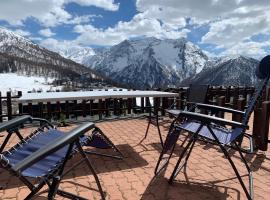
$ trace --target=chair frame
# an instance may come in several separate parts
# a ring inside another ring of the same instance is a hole
[[[53,200],[56,194],[72,199],[87,200],[79,196],[59,189],[60,182],[64,176],[74,168],[81,164],[85,162],[92,173],[94,177],[100,194],[102,199],[105,200],[105,195],[103,192],[100,182],[96,173],[89,159],[81,146],[85,145],[80,141],[80,137],[89,131],[95,128],[95,125],[90,122],[89,123],[85,123],[75,128],[67,133],[62,137],[57,138],[19,162],[12,166],[10,164],[7,158],[5,158],[5,154],[0,154],[0,166],[8,171],[12,174],[14,174],[28,187],[31,192],[25,199],[30,199],[39,192],[44,185],[48,185],[49,189],[48,194],[48,199]],[[68,146],[68,149],[65,155],[63,160],[59,161],[57,165],[52,169],[46,175],[42,176],[38,179],[38,183],[34,185],[27,177],[22,174],[23,171],[37,162],[43,159],[52,153],[66,146]],[[17,150],[15,148],[27,143],[31,143],[32,139],[38,134],[46,128],[49,129],[55,129],[55,127],[47,121],[43,119],[36,118],[32,118],[29,116],[22,116],[1,124],[0,127],[0,131],[6,130],[10,133],[12,130],[16,130],[25,123],[29,121],[31,122],[38,121],[44,124],[31,134],[25,138],[21,139],[22,140],[9,150],[3,153],[9,153]],[[74,156],[78,152],[83,158],[75,164],[65,172],[64,171],[67,161]]]
[[[194,109],[196,103],[206,103],[206,99],[208,90],[209,89],[209,85],[190,85],[188,90],[188,94],[187,97],[188,101],[186,101],[186,106],[188,106],[188,110],[190,111]],[[153,113],[150,109],[148,119],[148,124],[146,130],[145,135],[141,142],[147,138],[150,126],[151,122],[152,124],[152,119],[154,119],[156,124],[160,141],[162,147],[164,147],[164,143],[160,129],[158,111],[154,112]],[[194,90],[199,89],[196,87],[201,87],[205,92],[203,95],[202,99],[191,99],[194,98],[190,95],[194,95]],[[174,109],[176,102],[174,102],[170,107],[169,105],[169,109],[165,109],[165,113],[167,113],[171,116],[172,116],[169,112],[170,109],[181,111],[182,110]],[[173,116],[176,118],[177,120],[177,116]]]
[[[245,135],[245,131],[248,127],[249,118],[257,103],[261,96],[263,91],[267,84],[269,79],[269,76],[262,80],[256,92],[253,96],[249,103],[249,105],[245,112],[222,107],[205,104],[197,104],[198,108],[208,109],[217,111],[221,111],[240,114],[244,117],[241,123],[220,118],[203,114],[191,112],[184,111],[180,113],[178,117],[187,121],[192,120],[199,122],[200,125],[196,131],[191,132],[181,127],[181,123],[178,128],[180,133],[182,131],[187,131],[191,134],[191,138],[186,146],[183,151],[179,154],[179,158],[171,175],[168,183],[172,183],[176,176],[179,174],[183,167],[185,167],[193,149],[195,142],[201,137],[207,141],[211,140],[210,138],[200,135],[200,132],[203,127],[207,127],[207,128],[212,136],[214,144],[218,145],[222,151],[224,155],[228,160],[236,175],[246,195],[247,199],[252,200],[253,198],[253,181],[252,172],[245,159],[241,148],[239,145],[242,139]],[[226,126],[230,126],[234,128],[238,127],[242,129],[240,135],[228,144],[222,144],[214,133],[213,128],[218,127],[224,127]],[[247,170],[249,178],[249,191],[243,181],[238,171],[227,150],[226,146],[232,147],[234,149],[238,151],[239,155]],[[182,163],[182,160],[185,156],[185,159]],[[240,142],[238,145],[238,140],[240,140]],[[177,142],[178,136],[175,142]]]

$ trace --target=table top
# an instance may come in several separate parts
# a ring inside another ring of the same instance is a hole
[[[22,95],[19,99],[19,102],[22,103],[44,102],[58,101],[79,100],[99,99],[118,98],[126,98],[147,97],[177,97],[179,93],[174,93],[158,91],[143,91],[139,90],[133,91],[106,91],[102,90],[104,91],[90,91],[68,92],[55,92],[33,93],[26,93]]]

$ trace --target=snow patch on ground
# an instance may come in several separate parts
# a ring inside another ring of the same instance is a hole
[[[32,77],[22,76],[18,75],[14,73],[3,73],[5,74],[0,74],[0,90],[2,94],[4,94],[8,91],[13,91],[16,95],[17,91],[21,91],[24,93],[35,90],[35,91],[39,90],[43,91],[61,89],[61,86],[54,87],[54,86],[49,84],[54,80],[52,78],[48,78],[47,80],[43,77],[38,77],[30,76]]]

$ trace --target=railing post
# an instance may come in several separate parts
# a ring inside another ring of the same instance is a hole
[[[29,115],[33,116],[33,110],[32,103],[28,103],[28,111]]]
[[[223,107],[225,106],[225,98],[226,100],[225,96],[221,96],[217,98],[217,105]],[[224,118],[224,112],[220,112],[222,111],[218,112],[217,116],[220,118]]]
[[[65,111],[66,119],[69,119],[69,101],[65,101]]]
[[[161,115],[164,116],[165,114],[165,109],[169,108],[168,107],[168,98],[167,97],[163,97],[162,100],[162,106]]]
[[[270,101],[265,101],[260,105],[262,105],[261,108],[257,108],[254,112],[253,131],[254,140],[255,142],[255,146],[259,149],[263,151],[267,151],[268,142],[269,127],[270,109]]]
[[[103,119],[102,118],[102,99],[99,99],[98,102],[98,110],[99,120]]]
[[[41,102],[38,103],[39,117],[42,118],[43,118],[43,103]]]
[[[145,107],[144,104],[145,106],[144,99],[146,98],[142,97],[141,98],[141,113],[144,113],[145,111]]]
[[[108,117],[109,115],[109,111],[110,99],[105,99],[105,116]],[[105,89],[105,91],[106,91],[106,90]]]
[[[47,102],[47,106],[46,104],[47,108],[47,115],[49,120],[53,119],[52,118],[52,111],[51,102]]]
[[[9,90],[7,93],[7,110],[8,120],[12,119],[12,104],[11,97],[11,93]]]
[[[23,114],[23,107],[22,103],[20,103],[18,104],[19,112],[20,115]],[[18,91],[17,95],[19,99],[22,95],[22,91]],[[0,114],[1,116],[1,112]]]
[[[0,93],[0,122],[3,122],[2,115],[2,102],[1,91]]]
[[[85,117],[86,117],[86,100],[82,100],[82,116]]]
[[[244,98],[239,98],[236,103],[235,109],[238,110],[243,111],[245,108],[246,102]],[[241,122],[242,118],[242,116],[238,114],[233,114],[232,116],[232,120],[234,121]]]
[[[132,100],[133,99],[129,98],[127,100],[127,110],[128,114],[131,114]]]

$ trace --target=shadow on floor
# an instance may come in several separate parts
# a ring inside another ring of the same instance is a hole
[[[149,200],[154,198],[157,200],[173,199],[178,200],[178,199],[189,200],[200,200],[204,199],[213,200],[224,200],[228,198],[228,193],[233,194],[233,196],[236,196],[236,199],[240,199],[240,192],[232,188],[205,183],[184,182],[180,181],[174,182],[171,186],[168,182],[164,177],[160,177],[153,179],[146,189],[142,196],[141,200]]]

